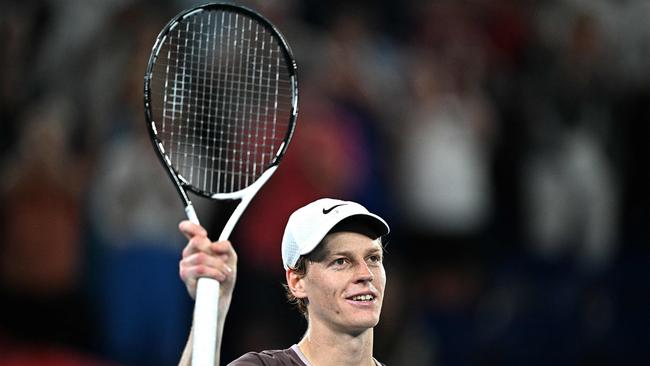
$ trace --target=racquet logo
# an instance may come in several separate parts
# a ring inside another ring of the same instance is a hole
[[[322,214],[327,214],[331,212],[334,208],[345,205],[346,204],[338,204],[333,206],[328,209],[323,208],[322,212],[324,213]]]

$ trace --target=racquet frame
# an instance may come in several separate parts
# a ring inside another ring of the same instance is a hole
[[[227,240],[232,232],[237,222],[255,195],[276,170],[294,132],[298,109],[298,88],[296,74],[296,63],[288,44],[284,38],[272,23],[257,13],[245,7],[222,3],[211,3],[183,11],[170,21],[159,34],[152,49],[144,80],[144,95],[145,117],[150,137],[156,153],[174,185],[183,203],[187,218],[194,223],[199,224],[199,220],[187,191],[214,200],[241,200],[227,221],[217,241]],[[211,193],[194,186],[185,179],[174,167],[158,135],[152,111],[152,98],[151,85],[154,66],[169,32],[187,19],[200,12],[216,10],[238,13],[252,18],[274,35],[283,53],[291,80],[291,109],[286,136],[266,169],[253,183],[238,191],[225,193]],[[213,366],[217,340],[218,307],[220,286],[218,281],[207,278],[200,278],[197,285],[196,299],[194,308],[192,362],[192,366]]]

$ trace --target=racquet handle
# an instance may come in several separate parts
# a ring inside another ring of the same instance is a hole
[[[194,311],[193,332],[192,366],[214,366],[217,338],[218,304],[219,303],[220,283],[216,280],[209,278],[201,278],[198,281]]]
[[[217,335],[218,308],[220,288],[220,283],[216,280],[209,278],[200,278],[197,282],[197,287],[193,318],[192,366],[215,366],[215,358]],[[186,215],[190,221],[196,224],[200,224],[197,216],[192,204],[188,204],[185,208]]]

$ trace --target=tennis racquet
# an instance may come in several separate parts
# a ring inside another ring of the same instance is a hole
[[[230,4],[212,3],[184,11],[171,20],[162,30],[155,41],[144,78],[144,98],[146,122],[154,148],[180,196],[187,216],[194,223],[200,223],[187,192],[216,200],[240,200],[224,227],[218,240],[227,240],[236,223],[254,196],[276,170],[295,129],[298,95],[295,60],[285,39],[270,22],[252,10]],[[201,277],[198,282],[194,314],[192,365],[214,365],[219,294],[219,281]]]

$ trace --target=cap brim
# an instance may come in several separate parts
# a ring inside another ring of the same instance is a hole
[[[368,224],[369,228],[371,228],[376,235],[371,239],[376,239],[389,233],[390,229],[386,221],[377,215],[369,212],[367,213],[351,212],[351,213],[337,217],[337,220],[333,220],[326,225],[322,226],[322,230],[310,238],[310,245],[302,248],[300,255],[305,255],[313,251],[332,230],[338,225],[349,220],[356,219],[360,220]]]

